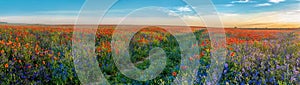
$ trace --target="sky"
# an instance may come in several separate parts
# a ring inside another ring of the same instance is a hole
[[[300,27],[300,0],[211,0],[213,4],[217,11],[217,13],[223,23],[224,27],[249,27],[253,28],[257,27],[262,28],[268,27],[269,28],[287,28]],[[120,0],[110,8],[103,20],[102,24],[118,24],[122,23],[133,24],[150,24],[182,25],[201,26],[205,26],[205,25],[195,10],[195,9],[203,7],[199,5],[191,6],[183,1],[181,0]],[[74,24],[77,19],[81,9],[85,2],[85,0],[0,0],[0,22],[18,23],[39,24]],[[94,18],[91,16],[84,17],[86,24],[88,24]],[[97,16],[98,13],[96,11],[90,10],[90,14]],[[211,15],[203,12],[201,17],[208,17]],[[180,21],[180,19],[185,20],[185,22]],[[95,4],[96,9],[98,5]],[[124,16],[128,16],[125,19]]]

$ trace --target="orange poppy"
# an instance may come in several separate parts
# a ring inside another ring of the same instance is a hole
[[[44,61],[41,62],[45,65],[47,63]]]
[[[232,51],[234,49],[232,48],[228,48]]]
[[[57,55],[60,56],[61,54],[62,53],[58,52]]]
[[[22,44],[18,43],[18,47],[21,47],[21,45]]]
[[[18,43],[19,39],[17,36],[15,39]]]
[[[6,41],[2,40],[1,39],[0,44],[4,44],[3,45],[6,43],[4,42]]]
[[[2,54],[6,51],[3,50],[1,50],[1,54]]]
[[[45,55],[43,54],[42,52],[40,55],[41,57]]]
[[[203,52],[201,52],[200,57],[205,56],[205,53]]]
[[[190,57],[189,60],[192,61],[193,59],[194,58]]]
[[[144,38],[141,39],[137,41],[140,43],[145,43],[150,42]]]
[[[7,68],[10,66],[7,64],[4,65],[6,69]]]
[[[172,73],[173,76],[177,76],[177,73],[176,72],[172,72]]]
[[[97,47],[96,50],[97,52],[101,52],[101,47]]]
[[[58,58],[56,57],[54,57],[54,60],[58,60]]]
[[[28,48],[29,48],[29,43],[25,44],[25,47]]]
[[[5,44],[10,45],[14,43],[10,41],[7,43]]]
[[[233,57],[234,55],[235,57],[235,53],[233,52],[229,55]]]

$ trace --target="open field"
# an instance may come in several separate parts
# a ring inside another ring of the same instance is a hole
[[[72,37],[73,29],[72,25],[51,26],[39,25],[0,25],[0,84],[42,84],[46,83],[53,84],[80,84],[77,73],[74,68],[74,64],[79,64],[73,61],[72,52],[72,40],[75,42],[83,42]],[[219,82],[221,84],[277,84],[281,85],[300,84],[300,52],[299,33],[298,29],[240,29],[226,28],[226,59],[223,72]],[[145,69],[149,67],[150,63],[148,56],[150,50],[156,47],[162,48],[166,53],[167,60],[166,67],[159,76],[154,79],[147,81],[139,81],[128,78],[119,71],[112,58],[112,53],[114,50],[117,54],[119,49],[111,49],[111,41],[115,26],[111,25],[102,26],[99,26],[99,28],[96,33],[95,50],[90,52],[96,52],[99,65],[99,67],[107,80],[112,84],[128,83],[135,84],[170,84],[182,70],[193,69],[186,66],[180,66],[181,54],[179,44],[174,36],[160,27],[167,28],[176,32],[180,33],[179,36],[185,37],[184,33],[188,34],[187,27],[173,26],[169,26],[149,27],[145,26],[131,39],[129,48],[130,52],[131,60],[138,69]],[[185,55],[191,57],[189,61],[199,61],[201,65],[196,73],[196,77],[195,81],[190,81],[196,84],[203,84],[208,73],[207,69],[209,69],[211,64],[210,59],[211,47],[208,33],[206,29],[202,27],[191,27],[198,43],[190,46],[191,48],[195,47],[199,47],[200,55]],[[136,26],[128,26],[129,29]],[[190,39],[188,36],[186,39]]]

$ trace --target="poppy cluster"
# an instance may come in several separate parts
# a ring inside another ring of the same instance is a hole
[[[81,64],[73,61],[72,50],[72,42],[81,42],[81,40],[72,36],[73,30],[73,25],[48,26],[28,25],[0,25],[0,84],[50,84],[80,84],[80,81],[75,70],[74,64]],[[289,85],[298,84],[300,80],[300,55],[299,33],[289,33],[293,30],[286,30],[266,29],[262,30],[252,29],[225,29],[227,42],[226,44],[227,51],[226,60],[221,78],[212,78],[219,79],[218,84],[263,84],[267,85],[272,84],[278,85],[285,84]],[[95,51],[86,51],[89,52],[96,52],[98,61],[98,65],[106,79],[112,84],[171,84],[178,75],[189,76],[191,74],[183,74],[180,70],[185,70],[196,69],[180,63],[182,56],[188,56],[190,62],[198,61],[201,63],[195,75],[195,81],[188,81],[197,84],[205,84],[210,68],[213,67],[210,60],[211,54],[215,49],[211,49],[214,42],[210,41],[208,30],[200,28],[193,27],[193,34],[197,37],[198,44],[190,44],[189,48],[199,47],[199,54],[195,55],[182,55],[180,46],[174,35],[163,29],[158,27],[145,27],[133,36],[129,44],[129,53],[132,63],[138,68],[143,70],[149,68],[150,64],[161,65],[160,63],[152,63],[148,57],[151,49],[158,47],[164,50],[167,58],[166,68],[154,79],[147,81],[138,81],[127,77],[120,72],[116,66],[111,53],[114,52],[118,55],[124,52],[119,48],[112,49],[111,47],[119,43],[111,43],[113,34],[128,36],[129,33],[124,32],[114,33],[116,26],[110,25],[105,26],[99,26],[96,35],[96,47]],[[183,34],[177,34],[181,37],[185,37],[188,41],[189,37]],[[88,31],[82,36],[90,36]],[[185,31],[181,29],[179,31]]]

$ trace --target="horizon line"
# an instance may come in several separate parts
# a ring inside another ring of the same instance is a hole
[[[237,27],[233,26],[233,27],[226,26],[225,28],[225,26],[222,28],[227,29],[300,29],[300,27]],[[46,26],[77,26],[74,24],[34,24],[18,23],[6,23],[0,22],[0,25],[34,25],[39,26],[37,25]],[[127,24],[123,24],[119,26],[178,26],[176,27],[180,26],[179,27],[181,26],[184,27],[186,26],[180,25],[141,25]],[[117,24],[77,24],[80,25],[86,26],[90,25],[105,26],[118,26]],[[191,25],[186,27],[192,27],[207,28],[221,28],[219,27],[211,27],[201,26]]]

